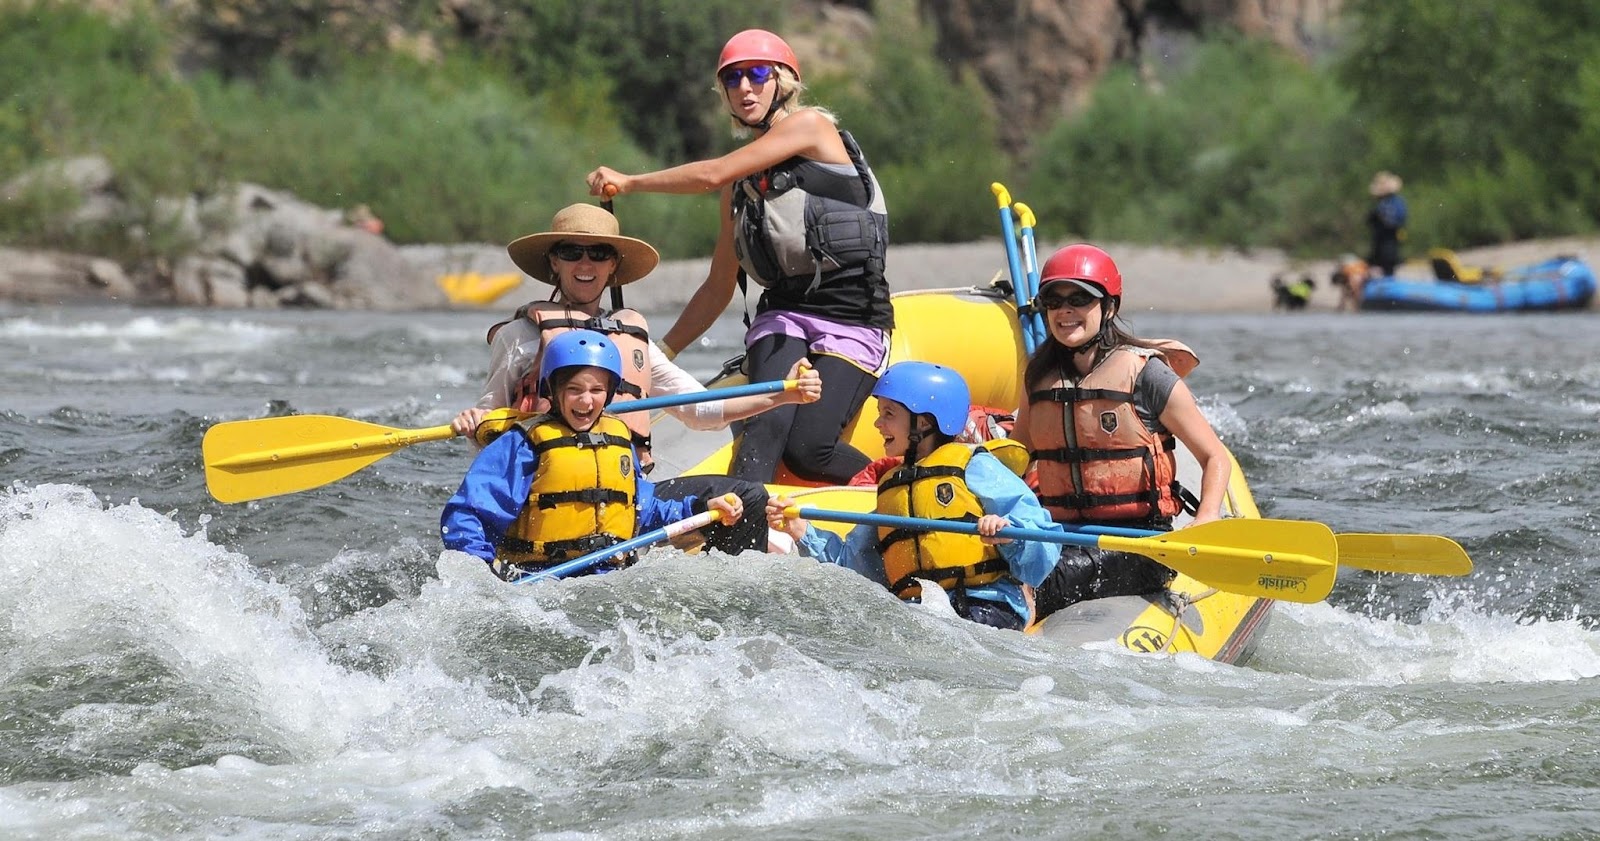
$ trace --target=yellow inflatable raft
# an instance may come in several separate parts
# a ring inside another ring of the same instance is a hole
[[[1219,662],[1238,663],[1247,657],[1271,610],[1272,600],[1218,591],[1180,574],[1167,592],[1149,597],[1119,597],[1084,602],[1068,607],[1028,631],[1052,640],[1075,644],[1111,640],[1139,652],[1192,652]],[[894,296],[897,328],[893,335],[891,361],[920,360],[942,364],[960,371],[970,386],[973,404],[997,407],[1014,407],[1022,390],[1022,370],[1025,360],[1014,303],[1005,292],[991,287],[917,291]],[[873,511],[876,491],[863,487],[814,487],[782,472],[770,490],[794,496],[800,504],[836,510]],[[870,399],[846,431],[845,440],[872,458],[883,456],[882,442],[871,424],[876,415],[875,399]],[[1236,462],[1224,510],[1228,517],[1260,517],[1247,484]],[[683,474],[725,473],[730,463],[734,446],[730,441]],[[1199,467],[1180,445],[1180,479],[1188,487],[1199,488]],[[820,522],[815,525],[844,533],[850,526]],[[716,385],[738,384],[725,380]]]
[[[436,282],[452,304],[464,306],[487,306],[523,283],[523,275],[519,273],[508,273],[485,275],[475,272],[441,275],[436,278]]]

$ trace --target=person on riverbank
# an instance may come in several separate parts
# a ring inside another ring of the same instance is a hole
[[[768,525],[785,531],[796,540],[801,554],[850,568],[886,586],[902,599],[915,600],[922,595],[918,580],[933,581],[946,590],[956,613],[974,622],[1006,629],[1023,629],[1034,616],[1029,588],[1038,586],[1057,564],[1059,553],[1055,545],[993,537],[999,529],[1008,526],[1060,531],[1020,477],[986,449],[954,440],[965,429],[969,416],[969,388],[957,371],[927,362],[900,362],[889,368],[875,386],[879,414],[874,426],[883,437],[885,452],[913,463],[893,468],[878,485],[879,514],[976,523],[979,535],[857,526],[842,540],[784,512],[795,502],[784,495],[772,499],[767,505]]]
[[[893,314],[884,268],[888,242],[887,211],[880,187],[858,145],[827,110],[803,104],[800,65],[792,49],[777,34],[750,29],[734,35],[723,48],[716,69],[717,89],[738,135],[753,139],[722,157],[631,176],[602,165],[587,176],[591,194],[721,192],[721,226],[708,275],[662,343],[672,355],[703,334],[750,278],[763,288],[754,321],[747,319],[745,370],[754,382],[774,378],[805,357],[814,363],[828,387],[821,401],[766,412],[747,423],[730,473],[754,481],[772,481],[781,462],[803,480],[843,483],[869,463],[867,457],[843,441],[846,424],[858,413],[887,362]]]
[[[1408,215],[1407,205],[1399,193],[1403,183],[1398,176],[1388,171],[1381,171],[1375,175],[1369,185],[1369,193],[1375,200],[1365,219],[1371,233],[1371,247],[1367,262],[1377,276],[1391,277],[1403,260],[1402,247]]]
[[[600,304],[612,287],[633,283],[647,276],[659,263],[658,251],[646,241],[621,235],[617,219],[606,210],[590,204],[574,204],[556,212],[547,231],[521,237],[507,247],[513,262],[531,277],[554,287],[550,300],[527,303],[508,320],[495,325],[489,330],[490,370],[484,393],[474,406],[459,413],[451,425],[458,435],[475,435],[485,412],[506,406],[530,413],[547,409],[524,372],[538,372],[537,361],[546,342],[577,328],[592,329],[610,336],[624,359],[621,393],[630,398],[700,392],[706,389],[693,377],[676,365],[651,341],[646,317],[632,309],[606,310]],[[696,403],[665,410],[694,430],[715,430],[778,406],[815,401],[823,394],[820,376],[802,357],[790,367],[785,378],[798,380],[802,386],[796,391]],[[748,507],[758,510],[766,504],[767,492],[760,483],[710,475],[678,478],[658,483],[655,493],[664,500],[737,493]],[[711,526],[702,533],[710,546],[733,555],[747,549],[768,550],[768,532],[760,522]],[[648,472],[650,464],[650,416],[645,412],[621,413]]]
[[[1093,525],[1170,530],[1173,517],[1188,507],[1196,525],[1219,519],[1231,472],[1230,457],[1181,378],[1199,363],[1192,350],[1173,340],[1142,340],[1127,330],[1119,319],[1123,280],[1111,256],[1094,245],[1073,244],[1056,251],[1041,267],[1036,307],[1044,316],[1050,337],[1030,357],[1024,374],[1025,390],[1013,436],[1027,444],[1034,460],[1040,500],[1055,521],[1066,526]],[[1135,595],[1163,590],[1175,573],[1153,560],[1129,553],[1070,546],[1064,548],[1058,565],[1036,592],[1039,619],[1078,601],[1117,595]],[[1202,468],[1198,502],[1176,480],[1175,440],[1183,443]]]
[[[522,420],[481,450],[441,516],[441,537],[446,548],[466,552],[487,562],[507,581],[623,542],[635,536],[712,508],[723,512],[730,525],[741,521],[744,503],[738,496],[685,496],[676,500],[662,499],[640,471],[629,428],[618,418],[605,412],[623,381],[623,359],[616,344],[598,332],[574,329],[552,339],[543,353],[538,374],[539,386],[550,402],[551,411]],[[593,569],[601,573],[629,563],[623,559]]]

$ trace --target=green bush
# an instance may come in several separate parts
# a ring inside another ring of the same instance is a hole
[[[1404,174],[1414,207],[1412,229],[1431,241],[1457,247],[1524,237],[1592,231],[1600,217],[1600,163],[1593,152],[1600,137],[1600,5],[1584,0],[1533,0],[1505,4],[1490,0],[1354,0],[1351,46],[1338,67],[1338,77],[1359,97],[1361,117],[1370,125],[1375,144],[1393,151],[1381,166]]]
[[[1220,40],[1202,45],[1176,74],[1154,87],[1128,70],[1117,70],[1100,84],[1087,109],[1058,123],[1039,143],[1025,190],[1040,219],[1041,235],[1144,242],[1190,242],[1247,247],[1279,246],[1296,250],[1348,249],[1358,233],[1364,198],[1356,172],[1365,169],[1365,135],[1350,116],[1350,99],[1328,77],[1269,44]]]

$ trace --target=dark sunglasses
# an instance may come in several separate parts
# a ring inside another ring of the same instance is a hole
[[[733,89],[738,87],[742,78],[748,78],[753,86],[765,84],[772,79],[776,71],[775,65],[759,64],[743,68],[733,67],[723,70],[720,75],[721,83],[728,89]]]
[[[1040,306],[1046,310],[1057,310],[1065,306],[1076,308],[1086,307],[1100,299],[1085,290],[1079,289],[1070,293],[1065,297],[1054,294],[1040,295],[1039,300]]]
[[[582,245],[570,243],[559,243],[551,248],[551,253],[563,261],[575,262],[583,258],[586,253],[590,261],[601,262],[618,259],[618,250],[610,244],[600,244]]]

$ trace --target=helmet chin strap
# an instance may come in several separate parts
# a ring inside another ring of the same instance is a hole
[[[773,117],[791,98],[791,94],[784,94],[780,96],[775,96],[762,120],[758,123],[753,124],[746,121],[738,115],[730,111],[730,116],[747,127],[764,132],[770,130]]]

